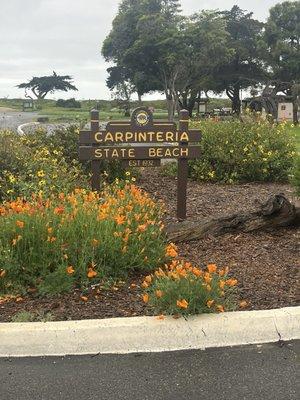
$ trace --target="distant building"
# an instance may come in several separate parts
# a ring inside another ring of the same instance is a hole
[[[293,103],[289,102],[279,102],[278,105],[278,116],[277,121],[280,122],[284,121],[293,122]]]

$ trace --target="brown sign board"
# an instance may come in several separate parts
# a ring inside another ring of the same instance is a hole
[[[199,146],[145,146],[141,147],[123,146],[99,146],[95,147],[89,146],[81,146],[79,149],[79,156],[81,160],[100,160],[141,159],[176,159],[180,158],[189,159],[198,158],[200,155],[200,150]]]
[[[93,190],[98,190],[100,186],[100,169],[101,161],[108,160],[108,161],[121,160],[123,165],[131,167],[152,167],[160,165],[162,159],[178,159],[177,200],[177,216],[179,220],[186,219],[186,200],[188,169],[188,160],[200,157],[201,153],[199,145],[201,138],[201,132],[196,129],[189,129],[189,116],[188,111],[184,110],[180,111],[179,127],[173,122],[167,121],[153,120],[153,114],[145,107],[140,107],[133,111],[130,121],[109,121],[104,129],[99,129],[99,113],[96,109],[91,111],[91,129],[81,131],[79,137],[79,155],[80,159],[85,161],[90,160],[92,165],[92,186]]]

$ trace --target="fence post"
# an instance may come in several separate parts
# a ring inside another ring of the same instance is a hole
[[[91,163],[91,167],[92,177],[91,182],[92,190],[97,192],[100,188],[100,169],[101,161],[96,160],[92,160]],[[93,109],[90,114],[91,116],[91,129],[92,133],[95,133],[99,131],[99,111],[95,109]]]
[[[178,166],[177,189],[177,220],[182,221],[186,219],[186,204],[187,192],[188,170],[188,158],[178,158]],[[189,118],[189,112],[186,110],[180,110],[179,129],[179,133],[188,132]],[[179,142],[180,147],[188,147],[188,142],[187,141],[183,142]]]

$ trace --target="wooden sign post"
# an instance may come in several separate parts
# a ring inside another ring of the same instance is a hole
[[[100,186],[100,169],[101,161],[106,160],[120,160],[128,166],[135,167],[152,167],[159,166],[162,159],[178,159],[178,165],[177,219],[181,220],[186,219],[186,203],[188,172],[188,159],[198,158],[200,154],[199,142],[201,138],[201,134],[199,130],[189,129],[189,116],[188,111],[184,110],[180,111],[179,130],[174,122],[154,120],[151,112],[146,107],[140,107],[133,111],[130,121],[114,121],[108,122],[105,129],[99,129],[99,113],[96,109],[91,111],[91,130],[80,131],[79,146],[79,156],[81,160],[90,160],[92,164],[92,190],[99,190]]]

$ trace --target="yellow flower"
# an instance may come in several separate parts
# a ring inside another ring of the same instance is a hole
[[[45,174],[43,170],[39,170],[37,173],[37,176],[41,178],[42,178],[46,175]]]

